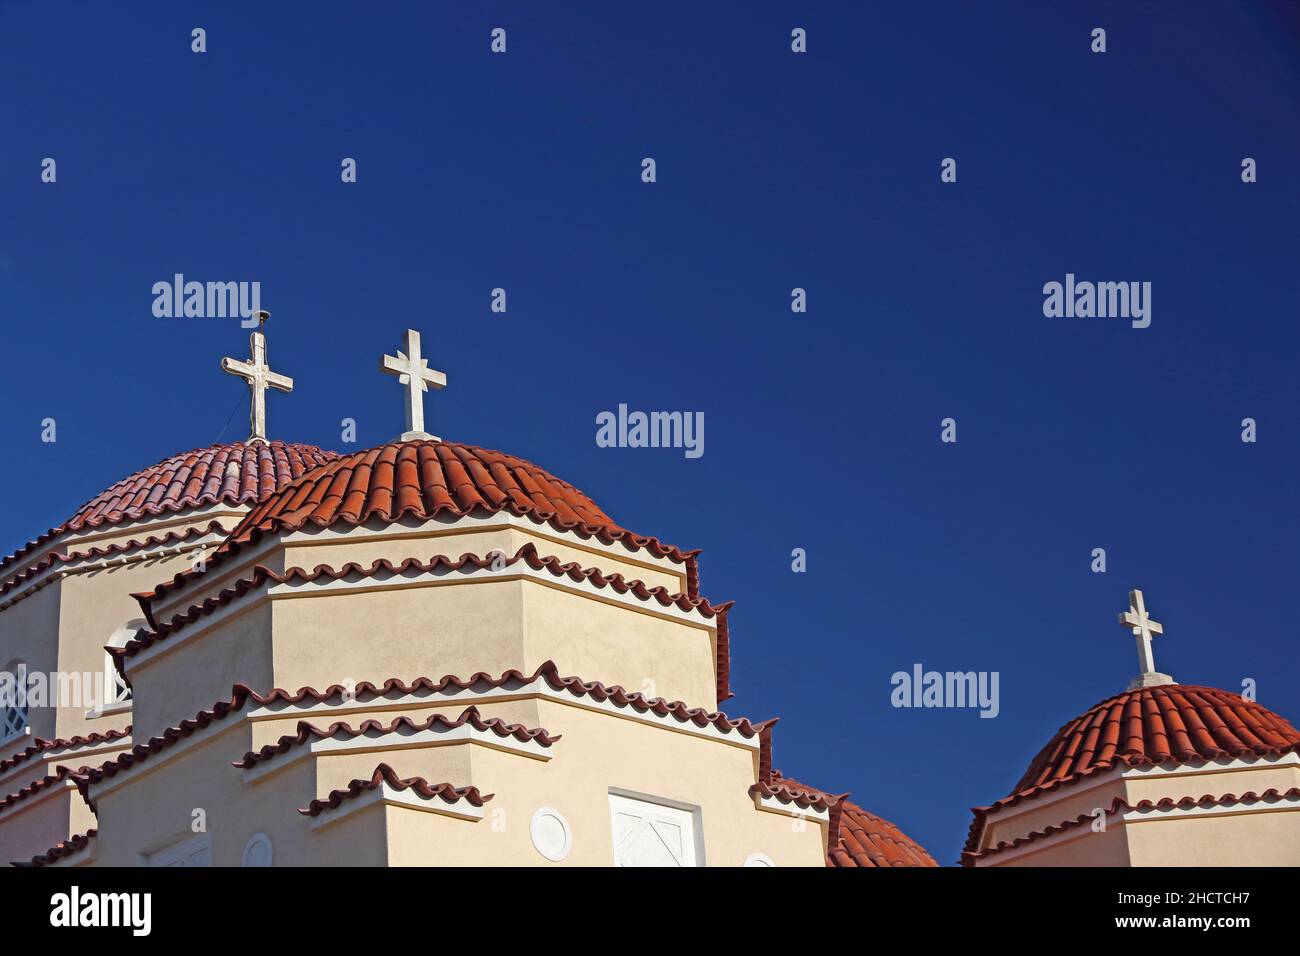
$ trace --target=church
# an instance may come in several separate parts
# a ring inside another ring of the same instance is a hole
[[[933,855],[850,797],[784,775],[775,720],[731,714],[729,604],[705,597],[696,552],[624,528],[574,485],[515,455],[437,438],[424,430],[424,393],[448,384],[423,356],[417,331],[379,364],[403,389],[406,428],[397,440],[367,450],[338,452],[268,437],[266,391],[291,392],[293,379],[271,370],[260,328],[246,360],[224,359],[220,366],[249,385],[249,439],[179,453],[112,484],[64,521],[0,561],[0,660],[9,679],[0,709],[0,858],[20,866],[208,866],[335,865],[937,867]],[[976,810],[960,863],[968,867],[1300,863],[1300,731],[1259,704],[1214,688],[1180,685],[1154,668],[1151,638],[1161,632],[1137,590],[1120,622],[1136,637],[1142,671],[1123,694],[1094,705],[1052,737],[1008,795]],[[94,700],[66,699],[58,676],[38,707],[31,676],[93,674]]]
[[[18,694],[5,701],[0,749],[0,860],[36,866],[336,865],[935,866],[931,856],[896,827],[848,799],[783,776],[775,762],[776,722],[723,713],[729,690],[728,604],[704,597],[697,553],[624,529],[576,486],[515,455],[439,439],[424,430],[423,396],[447,383],[422,355],[417,331],[379,365],[403,386],[406,426],[398,441],[345,454],[268,437],[266,392],[292,390],[292,379],[271,370],[260,328],[246,360],[224,359],[221,368],[247,381],[251,402],[249,440],[179,453],[117,482],[0,564],[0,656],[9,675],[96,673],[104,690],[92,707],[79,699],[36,708]]]

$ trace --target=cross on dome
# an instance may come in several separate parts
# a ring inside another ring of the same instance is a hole
[[[259,330],[250,334],[250,360],[246,362],[226,357],[221,360],[222,371],[245,378],[248,385],[251,397],[249,442],[267,443],[265,394],[269,387],[288,393],[292,391],[293,379],[272,371],[266,361],[266,340],[261,328],[269,317],[269,312],[259,311],[253,315],[259,322]]]
[[[1172,677],[1157,671],[1154,664],[1152,641],[1153,635],[1163,635],[1163,626],[1151,618],[1145,606],[1143,592],[1139,589],[1133,589],[1129,595],[1130,608],[1118,615],[1119,624],[1130,629],[1135,638],[1140,665],[1140,674],[1131,681],[1127,689],[1132,690],[1137,688],[1163,685],[1176,683]]]
[[[399,350],[396,356],[383,355],[379,369],[386,374],[395,375],[406,390],[405,399],[405,412],[406,430],[400,438],[404,441],[423,439],[440,440],[424,430],[423,394],[431,386],[436,389],[443,389],[447,383],[446,373],[428,368],[428,359],[422,358],[420,332],[409,328],[405,334],[405,352]]]

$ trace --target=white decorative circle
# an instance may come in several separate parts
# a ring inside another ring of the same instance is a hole
[[[776,865],[772,859],[764,853],[760,852],[756,852],[749,855],[744,862],[744,867],[775,867]]]
[[[246,867],[271,867],[273,858],[273,852],[270,838],[265,833],[257,833],[249,839],[243,851],[241,866]]]
[[[549,807],[541,807],[534,812],[530,825],[530,834],[533,845],[542,856],[555,863],[564,860],[569,854],[572,848],[572,837],[570,825],[564,816],[558,811]]]

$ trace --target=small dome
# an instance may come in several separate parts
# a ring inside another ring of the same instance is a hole
[[[218,503],[251,504],[263,500],[312,469],[338,457],[336,453],[308,445],[275,441],[219,444],[175,455],[115,483],[81,507],[63,528],[71,531]]]
[[[1171,684],[1135,689],[1100,702],[1064,726],[1036,756],[1010,796],[998,803],[1011,802],[1031,791],[1053,787],[1123,764],[1133,766],[1178,763],[1250,756],[1274,756],[1300,750],[1300,731],[1279,715],[1236,694],[1209,687]]]
[[[892,823],[845,799],[837,800],[838,823],[834,844],[828,848],[826,862],[828,867],[845,868],[886,868],[937,867],[938,863],[927,851]],[[835,799],[832,795],[801,783],[774,770],[771,783],[790,792]]]
[[[391,443],[337,458],[299,479],[252,510],[233,530],[218,555],[267,533],[297,530],[309,524],[324,527],[340,522],[356,525],[375,519],[391,523],[407,517],[423,520],[445,515],[462,516],[477,511],[533,516],[563,530],[571,530],[606,541],[621,540],[659,555],[684,560],[688,555],[653,538],[635,535],[621,527],[580,490],[528,461],[500,452],[448,441],[420,440]]]
[[[0,562],[2,568],[59,535],[217,503],[252,504],[281,489],[310,470],[339,456],[314,446],[273,441],[269,442],[218,444],[174,455],[115,483],[84,504],[69,520],[50,530]]]
[[[843,868],[866,867],[937,867],[938,864],[928,852],[891,822],[873,814],[854,803],[846,801],[843,808],[838,845],[828,854],[828,865]]]
[[[1065,724],[1039,752],[1011,793],[990,805],[973,808],[973,818],[960,862],[972,867],[982,855],[981,842],[990,814],[1119,767],[1198,764],[1216,760],[1274,757],[1300,751],[1300,732],[1287,720],[1259,704],[1227,691],[1205,686],[1164,684],[1133,689],[1098,703],[1078,717]],[[1058,828],[1050,827],[1020,838],[1020,842],[1040,837]]]

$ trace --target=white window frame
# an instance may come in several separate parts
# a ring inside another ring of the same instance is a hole
[[[114,632],[105,646],[102,688],[103,699],[95,708],[87,712],[87,717],[94,717],[123,712],[131,709],[133,704],[133,692],[120,676],[109,648],[122,648],[142,630],[147,628],[147,622],[142,617],[128,621]]]
[[[29,731],[30,704],[24,700],[23,706],[0,704],[0,746],[27,735]],[[6,666],[4,671],[17,676],[21,670],[22,680],[27,681],[27,669],[26,662],[20,659],[13,659]]]
[[[610,813],[609,820],[611,839],[613,839],[613,827],[616,810],[623,800],[656,806],[685,813],[691,817],[691,832],[694,858],[690,866],[703,868],[706,864],[702,813],[701,808],[697,805],[635,790],[613,787],[608,789]]]

